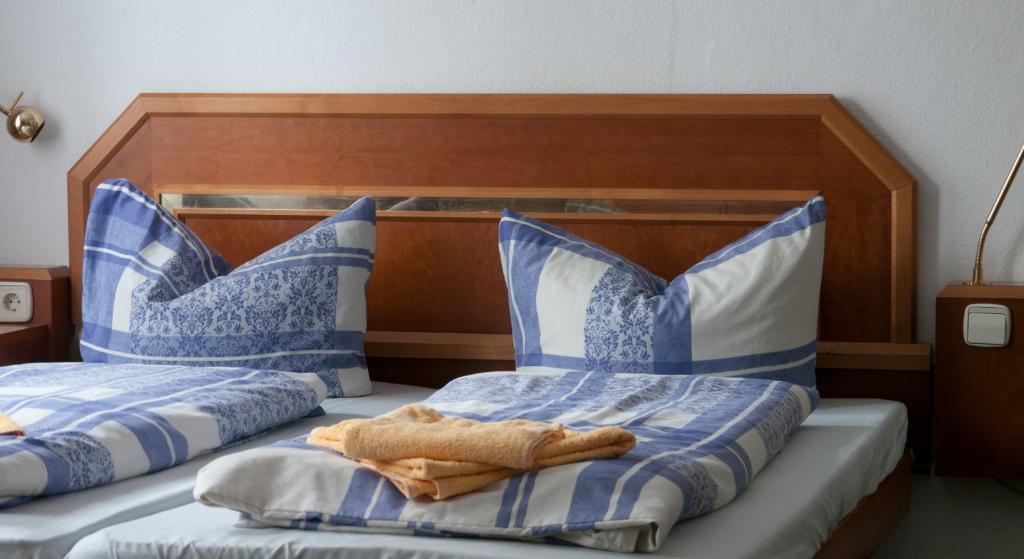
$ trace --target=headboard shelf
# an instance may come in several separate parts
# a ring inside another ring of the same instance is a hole
[[[514,350],[511,334],[497,334],[426,332],[368,331],[366,338],[366,352],[368,357],[379,358],[479,360],[514,361]],[[883,343],[825,342],[818,343],[818,368],[828,369],[928,371],[930,367],[931,349],[929,344],[919,343],[905,344]]]

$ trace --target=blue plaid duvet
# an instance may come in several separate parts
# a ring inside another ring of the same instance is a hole
[[[316,411],[327,390],[317,375],[234,368],[119,364],[41,363],[0,368],[0,410],[23,427],[27,437],[0,436],[0,508],[13,506],[38,496],[70,492],[168,468],[201,454],[238,442]]]
[[[299,438],[221,458],[200,471],[195,496],[203,503],[240,510],[244,526],[278,526],[315,530],[348,530],[442,536],[485,536],[565,542],[618,551],[649,551],[659,548],[674,523],[718,509],[744,490],[819,402],[815,389],[772,380],[704,376],[557,372],[537,373],[486,373],[457,379],[423,403],[448,414],[483,420],[521,418],[562,423],[573,429],[585,430],[607,425],[623,426],[637,435],[638,447],[620,459],[576,463],[527,473],[492,484],[478,492],[442,501],[404,498],[386,479],[331,451],[306,445]],[[258,479],[241,473],[250,467],[266,474]]]

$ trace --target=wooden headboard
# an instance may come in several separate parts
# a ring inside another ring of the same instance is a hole
[[[619,211],[611,213],[534,212],[538,216],[612,248],[664,277],[674,277],[699,259],[821,190],[828,204],[826,257],[821,304],[819,369],[862,372],[844,382],[853,394],[865,385],[863,371],[888,371],[861,391],[880,396],[878,384],[907,371],[928,371],[929,347],[915,343],[915,180],[831,95],[311,95],[143,94],[136,98],[68,173],[70,257],[75,316],[79,322],[83,231],[91,195],[98,182],[123,176],[157,198],[169,194],[249,194],[447,198],[611,200]],[[377,260],[370,284],[368,353],[374,378],[434,385],[460,373],[507,366],[513,355],[504,282],[499,268],[495,211],[379,211]],[[329,215],[332,210],[180,208],[177,215],[233,264],[245,261]]]

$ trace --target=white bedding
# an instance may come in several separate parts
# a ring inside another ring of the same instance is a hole
[[[0,510],[0,557],[35,558],[63,557],[79,538],[102,528],[155,513],[191,502],[196,473],[202,466],[220,456],[302,434],[319,425],[335,423],[345,416],[376,416],[405,404],[421,400],[433,393],[433,389],[397,384],[374,382],[373,395],[365,397],[328,399],[323,404],[326,416],[304,419],[271,432],[245,444],[201,457],[168,470],[70,494],[38,499],[17,507]]]
[[[709,557],[811,557],[842,518],[892,470],[904,452],[906,429],[906,411],[902,404],[880,400],[824,400],[792,437],[781,453],[767,466],[746,492],[721,510],[676,526],[659,552],[644,556],[684,558]],[[193,503],[104,529],[81,540],[69,555],[71,559],[169,557],[216,557],[222,559],[255,557],[292,558],[388,557],[429,558],[471,558],[544,559],[613,555],[588,549],[493,540],[453,539],[371,534],[318,532],[278,529],[242,529],[232,527],[238,515],[230,510],[209,508]]]

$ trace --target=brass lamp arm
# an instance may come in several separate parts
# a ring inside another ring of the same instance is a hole
[[[5,107],[2,105],[0,105],[0,113],[9,116],[16,107],[18,103],[21,99],[23,95],[23,92],[19,92],[19,93],[9,107]]]
[[[984,247],[989,230],[997,215],[1013,181],[1014,181],[1024,159],[1024,146],[1023,144],[1010,171],[989,214],[982,227],[976,252],[972,280],[970,285],[980,285],[984,283],[982,265]]]

